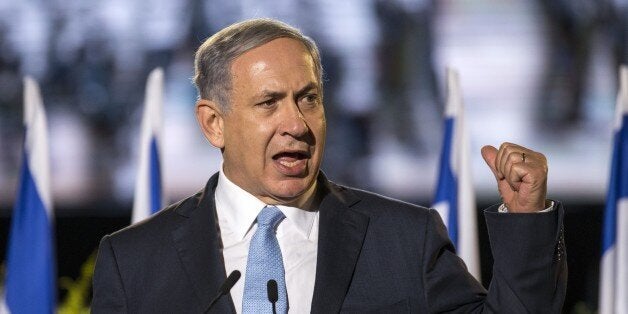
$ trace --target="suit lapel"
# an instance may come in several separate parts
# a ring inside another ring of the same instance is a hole
[[[338,313],[346,296],[368,226],[368,217],[349,208],[359,201],[356,195],[345,189],[328,182],[322,174],[319,182],[324,188],[324,195],[319,207],[320,213],[318,248],[316,278],[311,313]]]
[[[220,232],[217,220],[214,199],[214,193],[218,178],[217,173],[209,181],[204,191],[198,196],[197,201],[182,205],[177,212],[183,219],[173,232],[172,236],[184,270],[193,285],[194,291],[201,301],[201,308],[205,309],[216,295],[217,291],[226,278],[226,274],[222,252],[222,244],[219,236]],[[220,298],[212,308],[213,313],[231,313],[235,312],[231,296],[227,295]]]
[[[322,198],[319,208],[320,212],[318,250],[316,276],[311,313],[338,313],[346,296],[368,226],[368,217],[349,208],[360,200],[353,193],[330,182],[321,174],[319,178],[322,189]],[[219,228],[215,211],[214,194],[218,178],[217,174],[211,177],[205,190],[199,195],[195,204],[182,204],[177,212],[183,219],[171,233],[184,270],[192,283],[194,291],[201,301],[203,310],[215,295],[226,278]],[[213,307],[211,313],[236,313],[231,296],[227,295],[220,298]]]

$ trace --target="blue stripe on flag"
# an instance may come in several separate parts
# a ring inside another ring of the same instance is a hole
[[[608,193],[604,220],[603,243],[603,252],[614,245],[616,241],[617,227],[617,203],[622,198],[628,197],[628,162],[625,161],[628,156],[628,115],[624,115],[622,119],[622,127],[616,132],[614,139],[614,146],[611,170],[611,176]]]
[[[449,211],[447,225],[449,236],[453,243],[457,246],[458,234],[458,223],[457,180],[451,167],[452,150],[454,125],[455,119],[453,118],[449,118],[445,120],[445,129],[443,145],[440,161],[440,174],[437,187],[436,195],[434,203],[445,201],[449,203]]]
[[[20,184],[12,219],[7,260],[6,301],[8,307],[12,313],[51,313],[55,312],[56,295],[57,291],[55,285],[55,263],[53,255],[53,235],[52,226],[28,164],[28,156],[25,152],[21,173]]]
[[[157,142],[155,138],[156,137],[152,137],[150,147],[150,206],[151,214],[155,213],[160,210],[162,206],[161,201],[162,203],[161,191],[162,193],[161,178],[160,161],[158,151]]]

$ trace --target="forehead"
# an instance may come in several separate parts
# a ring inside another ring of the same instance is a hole
[[[318,84],[315,73],[315,65],[312,57],[310,53],[302,43],[294,39],[288,38],[278,38],[250,50],[237,57],[233,62],[231,66],[231,73],[235,83],[252,79],[283,78],[289,78],[294,79],[300,76],[310,81],[313,80]]]

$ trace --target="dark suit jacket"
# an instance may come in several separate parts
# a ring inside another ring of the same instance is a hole
[[[320,220],[316,277],[311,313],[435,313],[440,312],[559,313],[564,300],[566,285],[566,267],[562,234],[563,209],[560,203],[552,212],[529,214],[499,214],[494,207],[487,210],[486,216],[494,259],[493,276],[488,292],[468,274],[463,263],[456,255],[438,214],[434,211],[371,193],[340,186],[330,182],[321,174],[318,180],[321,188]],[[226,277],[213,195],[219,177],[214,174],[203,191],[163,210],[148,220],[104,237],[100,245],[94,278],[92,313],[201,313],[209,303]],[[211,309],[213,313],[232,313],[234,308],[231,296],[225,295]]]

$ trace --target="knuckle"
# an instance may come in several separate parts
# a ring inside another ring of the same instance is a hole
[[[514,152],[509,152],[508,155],[508,161],[512,162],[510,163],[515,163],[521,161],[521,157],[522,158],[521,154]]]
[[[507,150],[507,149],[510,144],[511,143],[506,142],[502,142],[499,149],[501,151]]]

